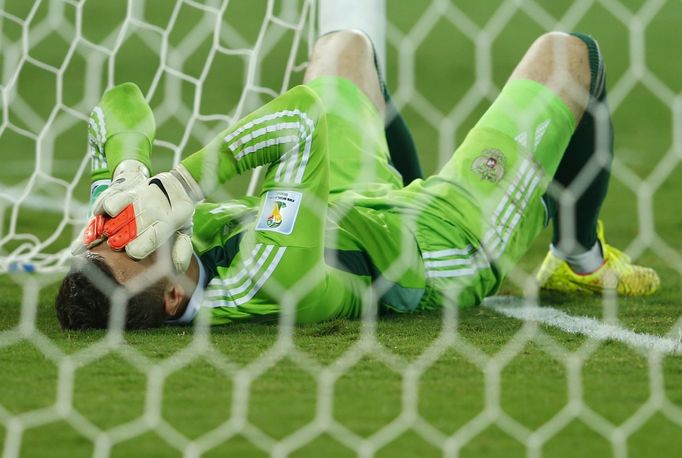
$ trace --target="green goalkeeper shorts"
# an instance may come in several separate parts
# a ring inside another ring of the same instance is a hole
[[[362,91],[349,80],[335,76],[324,76],[306,83],[320,98],[325,107],[328,133],[329,163],[329,184],[330,200],[334,200],[340,193],[351,190],[361,193],[375,193],[389,189],[402,189],[402,179],[398,171],[392,166],[385,136],[383,118],[374,105]]]
[[[547,214],[542,197],[557,168],[575,127],[574,117],[563,101],[547,87],[531,80],[514,80],[506,85],[496,100],[471,131],[441,171],[425,180],[417,180],[393,195],[409,203],[411,217],[406,219],[416,236],[426,272],[427,288],[419,308],[434,308],[450,303],[465,307],[480,303],[483,298],[496,292],[504,277],[527,250],[547,222]]]

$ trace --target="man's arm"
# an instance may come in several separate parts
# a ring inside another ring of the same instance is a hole
[[[294,189],[301,184],[311,152],[313,139],[318,124],[323,117],[323,109],[317,95],[304,85],[292,89],[244,118],[236,125],[222,132],[205,147],[185,159],[169,172],[158,174],[128,193],[104,202],[102,210],[111,215],[116,215],[106,226],[104,232],[124,234],[119,241],[132,258],[141,259],[149,255],[165,242],[191,218],[196,203],[236,175],[258,166],[279,162],[275,175],[275,184]]]
[[[297,86],[244,118],[235,126],[222,132],[205,147],[183,160],[181,164],[199,185],[204,196],[212,193],[218,186],[227,182],[236,175],[259,166],[280,161],[277,171],[277,181],[288,186],[301,182],[303,170],[310,154],[312,138],[322,110],[318,96],[306,86]]]
[[[91,160],[91,205],[103,190],[109,187],[113,176],[127,170],[138,168],[149,176],[151,169],[151,148],[155,131],[155,124],[152,112],[138,87],[133,83],[124,83],[107,90],[96,107],[91,111],[88,123],[88,141]]]
[[[107,178],[113,180],[113,185],[93,204],[93,213],[100,213],[104,201],[119,193],[124,192],[149,177],[151,170],[151,152],[155,131],[155,122],[151,109],[145,100],[139,88],[133,83],[124,83],[107,90],[98,105],[92,110],[89,122],[89,141],[93,156],[93,180]]]
[[[89,121],[88,132],[90,145],[100,153],[96,156],[105,159],[104,164],[93,164],[93,171],[97,173],[97,178],[111,177],[116,168],[125,160],[135,160],[141,163],[149,170],[151,169],[150,153],[155,132],[155,123],[151,109],[145,100],[139,88],[133,83],[128,82],[113,87],[105,92],[99,104],[92,110]]]
[[[149,178],[151,167],[151,148],[155,131],[155,124],[152,112],[138,87],[132,83],[126,83],[113,87],[105,92],[97,106],[91,111],[88,123],[88,140],[91,165],[91,179],[90,210],[96,213],[103,200],[134,186]],[[103,240],[102,228],[103,222],[100,217],[98,221],[91,220],[81,237],[75,243],[72,250],[74,254],[98,244]]]

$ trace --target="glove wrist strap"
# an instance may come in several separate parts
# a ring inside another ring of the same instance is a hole
[[[182,164],[178,164],[169,172],[180,182],[192,201],[196,203],[204,199],[203,193],[199,185],[186,168]]]
[[[119,163],[115,170],[113,174],[113,180],[125,173],[129,173],[133,172],[142,175],[146,178],[149,178],[150,176],[149,170],[146,165],[139,161],[132,159],[128,159],[130,160],[125,160]]]

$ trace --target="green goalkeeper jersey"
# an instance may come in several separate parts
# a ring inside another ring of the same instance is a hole
[[[195,296],[182,320],[186,321],[197,312],[208,314],[211,323],[220,324],[260,317],[274,319],[284,306],[296,312],[297,322],[319,321],[336,317],[358,317],[365,304],[377,302],[402,312],[417,309],[425,287],[424,268],[414,236],[402,223],[400,215],[389,210],[389,201],[379,208],[356,205],[357,198],[379,196],[402,187],[401,177],[390,165],[381,118],[371,102],[349,81],[338,78],[320,78],[304,86],[294,88],[245,118],[232,128],[222,133],[211,143],[182,162],[207,193],[236,174],[260,165],[269,166],[260,196],[199,205],[195,212],[193,234],[194,247],[204,269],[205,288]]]

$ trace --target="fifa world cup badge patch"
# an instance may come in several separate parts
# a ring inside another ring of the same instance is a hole
[[[506,160],[504,155],[500,150],[494,149],[485,149],[473,162],[472,167],[472,171],[481,177],[481,179],[496,183],[501,180],[504,175],[505,171]]]
[[[294,228],[302,197],[301,193],[292,191],[272,190],[267,192],[262,205],[260,215],[256,226],[256,230],[277,232],[286,235],[291,234]]]

